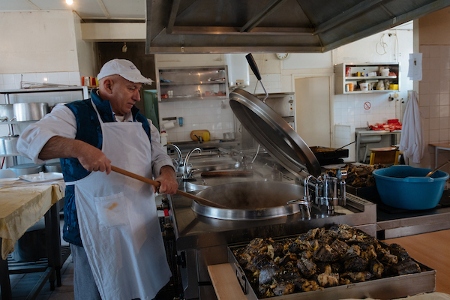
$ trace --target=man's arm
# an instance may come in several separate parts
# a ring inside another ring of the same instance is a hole
[[[83,167],[89,171],[99,171],[106,172],[108,175],[111,171],[111,162],[101,150],[85,142],[79,140],[57,136],[53,136],[46,143],[39,154],[39,159],[43,160],[47,160],[55,158],[64,158],[73,157],[78,159]]]

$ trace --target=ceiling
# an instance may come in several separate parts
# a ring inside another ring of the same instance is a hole
[[[73,0],[73,5],[69,7],[65,2],[65,0],[0,0],[0,11],[37,10],[74,10],[84,21],[101,20],[108,20],[112,21],[117,20],[138,20],[145,21],[145,10],[146,4],[145,0]]]
[[[85,22],[146,22],[146,53],[223,53],[280,52],[301,53],[324,52],[413,20],[432,12],[450,6],[450,0],[273,0],[117,0],[74,0],[72,7],[68,7],[64,0],[0,0],[0,11],[59,10],[73,10]]]
[[[146,53],[221,53],[246,52],[296,52],[300,53],[315,52],[325,52],[346,44],[402,24],[450,5],[450,0],[291,0],[171,0],[147,0],[147,25]]]

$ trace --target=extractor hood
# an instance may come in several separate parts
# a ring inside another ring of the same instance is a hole
[[[257,52],[304,53],[325,52],[346,44],[402,24],[443,8],[450,6],[450,0],[251,0],[147,0],[146,23],[146,53],[236,53]]]

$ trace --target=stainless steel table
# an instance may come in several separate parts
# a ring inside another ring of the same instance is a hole
[[[360,162],[359,151],[360,151],[361,143],[362,145],[361,140],[363,137],[374,136],[385,136],[387,135],[391,137],[391,145],[395,145],[399,143],[399,139],[401,134],[401,130],[389,131],[380,131],[374,130],[360,129],[356,128],[355,131],[356,143],[355,141],[356,147],[355,160],[356,162]]]
[[[435,147],[435,168],[439,167],[438,166],[438,160],[439,150],[446,151],[450,151],[450,143],[448,142],[445,142],[441,143],[432,143],[428,145]]]

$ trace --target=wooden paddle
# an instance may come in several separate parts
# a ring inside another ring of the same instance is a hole
[[[112,165],[111,167],[112,171],[116,172],[121,174],[152,185],[157,189],[160,187],[160,182],[150,179],[134,173],[128,171]],[[177,194],[181,195],[194,200],[201,204],[209,206],[212,206],[222,208],[226,208],[226,206],[221,205],[206,199],[186,192],[179,190],[177,190]]]

